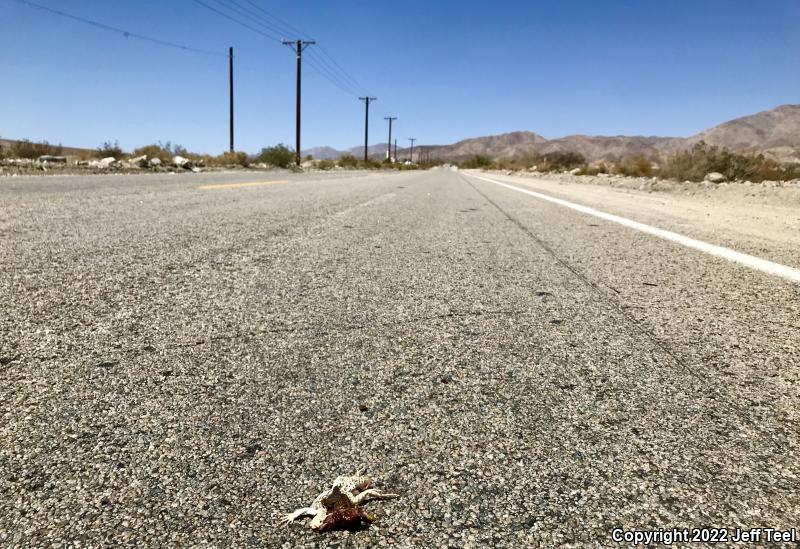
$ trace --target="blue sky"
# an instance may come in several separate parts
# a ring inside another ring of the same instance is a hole
[[[527,129],[551,138],[577,133],[596,134],[689,135],[729,119],[800,100],[800,3],[796,0],[619,0],[437,1],[326,0],[284,2],[252,0],[314,38],[361,86],[359,92],[379,97],[371,109],[370,142],[386,141],[385,115],[398,115],[394,134],[404,146],[410,136],[425,144],[448,143],[464,138]],[[36,10],[13,0],[0,0],[0,136],[92,147],[116,138],[126,148],[169,139],[195,151],[220,152],[227,148],[227,59],[190,53],[124,37]],[[294,143],[295,56],[285,47],[229,21],[190,0],[34,0],[38,3],[141,34],[222,53],[234,45],[237,56],[237,148],[252,152],[277,142]],[[303,148],[324,145],[343,148],[363,143],[363,104],[305,66],[303,93]],[[203,0],[215,7],[230,0]]]

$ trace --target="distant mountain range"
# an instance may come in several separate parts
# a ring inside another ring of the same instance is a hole
[[[648,136],[599,136],[573,135],[549,140],[531,131],[520,131],[496,135],[466,139],[450,145],[423,145],[422,149],[437,158],[449,160],[461,160],[480,154],[495,158],[507,158],[533,153],[543,154],[558,151],[567,151],[580,153],[590,161],[607,160],[635,154],[642,154],[649,157],[672,153],[687,148],[700,141],[738,151],[760,152],[782,161],[791,162],[800,162],[800,105],[783,105],[774,109],[732,120],[687,138]],[[329,147],[320,147],[303,151],[303,155],[310,154],[319,159],[337,158],[346,152],[360,158],[363,154],[363,146],[357,146],[342,152]],[[375,159],[386,158],[386,143],[369,146],[369,156]],[[398,157],[408,158],[409,148],[398,148]],[[415,160],[420,149],[415,147]]]
[[[312,155],[314,159],[322,160],[331,159],[337,159],[344,154],[350,154],[360,159],[363,158],[364,149],[362,144],[345,150],[338,150],[328,146],[310,148],[302,151],[302,156]],[[374,159],[378,157],[382,159],[386,157],[387,147],[386,143],[372,144],[368,148],[368,156]],[[398,152],[401,150],[398,147]]]

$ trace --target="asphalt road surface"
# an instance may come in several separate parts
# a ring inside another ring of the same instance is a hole
[[[0,178],[0,547],[174,546],[259,547],[613,547],[612,529],[800,527],[800,284],[456,171],[441,169],[424,172],[281,175],[229,174]],[[335,477],[363,467],[376,478],[378,488],[402,494],[398,500],[368,505],[378,520],[364,531],[316,534],[299,524],[276,530],[279,515],[309,504]],[[797,266],[798,255],[740,241],[743,250]],[[700,229],[691,236],[725,245]]]

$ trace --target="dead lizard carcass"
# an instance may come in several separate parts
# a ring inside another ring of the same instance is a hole
[[[371,487],[374,480],[364,475],[360,470],[354,476],[340,476],[335,479],[330,489],[319,494],[309,507],[303,507],[281,517],[280,524],[287,526],[300,519],[308,516],[313,517],[307,526],[317,532],[342,529],[354,529],[371,522],[375,519],[362,508],[369,501],[396,499],[400,495],[384,493]]]

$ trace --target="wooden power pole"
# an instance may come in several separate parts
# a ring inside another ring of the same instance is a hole
[[[296,52],[297,58],[296,96],[296,164],[299,166],[301,162],[301,83],[302,61],[302,53],[305,48],[316,43],[314,40],[299,40],[291,41],[284,40],[283,44],[288,46]]]
[[[371,97],[368,96],[364,97],[359,97],[360,100],[365,102],[365,131],[364,154],[364,162],[366,163],[368,160],[368,137],[369,115],[369,106],[371,102],[378,99],[375,97]]]

